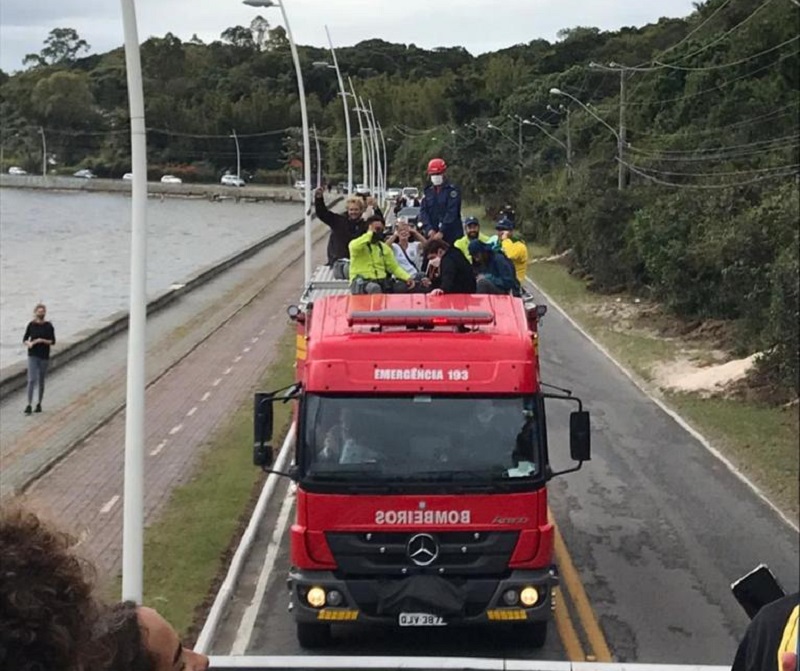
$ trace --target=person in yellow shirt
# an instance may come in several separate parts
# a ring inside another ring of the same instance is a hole
[[[517,279],[522,287],[524,284],[526,277],[528,262],[528,253],[527,246],[523,240],[514,234],[514,225],[512,221],[505,216],[496,223],[497,239],[505,256],[513,262]]]
[[[489,242],[489,237],[480,232],[480,223],[476,217],[471,216],[464,219],[464,233],[466,234],[454,242],[455,247],[461,251],[470,263],[472,263],[472,259],[468,249],[469,245],[472,240],[479,240],[484,243]]]

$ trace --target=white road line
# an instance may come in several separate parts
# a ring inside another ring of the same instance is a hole
[[[183,428],[183,424],[178,424],[170,429],[169,434],[170,435],[174,435],[178,433]]]
[[[150,456],[157,456],[163,449],[166,445],[168,441],[166,439],[162,441],[150,452]]]
[[[259,336],[264,335],[266,331],[267,330],[263,329],[259,332]]]
[[[274,567],[275,560],[288,524],[294,501],[294,497],[289,487],[283,501],[267,551],[252,600],[245,610],[236,634],[235,640],[230,651],[230,655],[243,655],[249,646],[255,626],[257,617],[263,601]]]
[[[222,378],[217,378],[212,384],[213,387],[217,387],[222,381]]]
[[[193,416],[196,412],[198,408],[196,407],[198,406],[194,406],[187,412],[186,416],[189,417]]]
[[[200,400],[203,402],[207,401],[210,397],[212,392],[208,391],[204,393]]]
[[[232,371],[232,367],[228,367],[224,372],[223,370],[223,375],[228,375]]]
[[[251,347],[248,346],[243,349],[243,353],[246,353],[251,351]]]
[[[235,363],[237,363],[242,360],[242,356],[240,354],[233,359],[234,364]]]
[[[254,344],[258,342],[259,341],[259,337],[257,336],[252,338],[251,339],[251,343]],[[263,333],[263,332],[264,331],[260,332]]]
[[[119,495],[114,495],[100,510],[100,514],[105,514],[109,513],[118,501],[119,501],[120,497]]]
[[[791,528],[797,533],[798,525],[785,514],[750,480],[724,455],[708,441],[705,437],[674,410],[652,394],[640,379],[632,373],[621,363],[602,345],[576,322],[568,313],[529,277],[526,278],[532,286],[545,300],[550,305],[560,312],[565,319],[623,373],[643,394],[676,422],[714,456],[736,477],[748,487]]]

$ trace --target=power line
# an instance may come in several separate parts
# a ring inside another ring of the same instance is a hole
[[[792,164],[790,165],[778,166],[767,168],[759,168],[747,170],[730,171],[722,172],[713,172],[693,173],[669,171],[661,170],[644,166],[634,166],[641,170],[650,173],[669,176],[688,177],[692,178],[701,177],[723,177],[780,172],[791,171],[797,172],[800,164]]]
[[[772,179],[779,179],[798,175],[796,170],[788,172],[765,175],[749,180],[724,184],[710,185],[712,184],[683,184],[661,179],[642,171],[636,166],[626,163],[626,167],[633,173],[638,175],[654,183],[675,188],[689,189],[712,190],[726,189],[749,185]]]
[[[636,147],[629,145],[629,149],[636,152],[643,153],[653,153],[669,155],[695,155],[705,153],[723,152],[731,150],[742,149],[750,149],[759,147],[758,151],[764,151],[764,145],[780,143],[791,140],[793,144],[800,141],[800,136],[794,134],[786,136],[736,145],[704,148],[692,150],[665,150]]]
[[[671,64],[663,64],[656,61],[661,67],[676,70],[692,72],[710,71],[740,65],[749,62],[769,53],[780,49],[787,45],[800,39],[800,36],[795,36],[779,44],[761,52],[739,60],[727,63],[700,67],[692,67],[678,66]]]

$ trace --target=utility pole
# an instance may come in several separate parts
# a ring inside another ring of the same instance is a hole
[[[625,157],[624,151],[626,144],[626,137],[627,133],[626,124],[626,77],[627,73],[624,68],[620,68],[620,113],[619,124],[618,147],[618,189],[623,191],[626,187],[627,177],[627,171],[624,163]]]
[[[571,110],[567,107],[565,108],[566,122],[566,136],[567,168],[567,176],[568,180],[571,180],[573,175],[573,168],[572,161],[573,157],[572,152],[571,125]]]
[[[46,138],[44,128],[40,126],[40,132],[42,140],[42,175],[44,179],[47,175],[47,153]]]

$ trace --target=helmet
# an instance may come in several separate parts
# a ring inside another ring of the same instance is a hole
[[[479,225],[479,221],[476,217],[472,216],[469,216],[464,219],[463,226],[466,227],[472,225]]]
[[[447,164],[443,159],[439,158],[434,158],[428,162],[427,175],[440,174],[444,173],[447,169]]]

